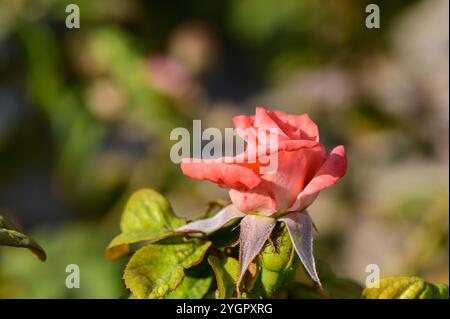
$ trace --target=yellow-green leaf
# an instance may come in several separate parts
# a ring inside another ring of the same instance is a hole
[[[192,240],[187,242],[172,244],[153,244],[147,245],[138,250],[131,258],[125,269],[124,277],[126,285],[137,298],[161,298],[165,296],[170,292],[175,290],[183,282],[184,274],[184,269],[191,267],[201,262],[211,242],[201,242],[197,240]]]
[[[199,299],[203,298],[208,291],[211,285],[213,278],[210,270],[206,269],[202,263],[201,265],[191,268],[185,271],[185,276],[181,285],[175,290],[169,293],[164,297],[167,299]]]
[[[392,276],[383,278],[379,282],[379,288],[367,288],[363,290],[362,298],[367,299],[444,299],[448,298],[448,286],[444,284],[432,284],[427,282],[421,278],[417,277],[399,276]]]
[[[169,202],[165,197],[154,190],[150,189],[142,189],[135,192],[130,198],[127,203],[120,222],[121,233],[113,239],[106,249],[106,257],[111,260],[119,257],[129,252],[130,248],[129,245],[138,242],[145,241],[148,243],[156,242],[173,234],[171,230],[183,225],[185,223],[183,219],[179,218],[174,214]]]
[[[45,252],[42,247],[33,240],[33,239],[19,231],[15,226],[4,217],[0,215],[0,245],[27,248],[42,261],[46,261],[46,256]]]
[[[236,283],[238,272],[238,261],[234,258],[230,257],[226,257],[222,259],[216,257],[212,255],[208,257],[208,261],[212,268],[214,272],[216,278],[217,288],[217,292],[216,294],[217,298],[222,299],[231,298],[234,292],[236,287]]]
[[[129,245],[137,242],[146,241],[148,244],[153,243],[168,237],[173,234],[171,232],[163,230],[151,230],[144,229],[140,230],[137,230],[120,234],[113,239],[108,246],[106,250],[106,255],[107,259],[112,260],[116,259],[126,254],[130,251]]]

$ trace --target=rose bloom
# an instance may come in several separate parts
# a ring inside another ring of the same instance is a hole
[[[307,114],[297,115],[292,115],[282,112],[268,110],[258,106],[254,116],[238,115],[233,118],[234,126],[247,133],[240,136],[247,141],[247,148],[244,154],[238,154],[233,161],[223,158],[212,160],[200,160],[182,159],[181,168],[184,174],[195,179],[212,181],[222,187],[228,188],[231,201],[236,208],[245,213],[256,213],[269,216],[277,215],[295,211],[302,211],[312,204],[322,189],[332,186],[345,174],[347,163],[345,150],[342,145],[336,147],[329,153],[319,141],[318,127]],[[242,160],[244,158],[250,159],[249,152],[256,149],[269,152],[277,157],[277,169],[262,174],[260,157],[256,156],[256,161]],[[276,131],[278,142],[275,147],[269,144],[269,139],[251,138],[249,132],[256,132],[261,130]]]
[[[258,106],[254,116],[239,115],[232,118],[238,133],[247,143],[246,150],[234,157],[224,157],[212,160],[190,159],[183,159],[180,165],[184,174],[195,179],[208,180],[228,189],[233,205],[228,205],[212,217],[195,221],[180,227],[175,231],[188,233],[195,232],[212,233],[233,219],[241,218],[239,242],[239,266],[237,288],[239,293],[240,283],[251,261],[255,259],[272,233],[277,221],[283,222],[286,226],[294,248],[306,270],[314,281],[321,285],[315,264],[313,248],[312,220],[305,209],[317,198],[320,191],[334,184],[345,174],[347,163],[344,146],[337,146],[329,154],[319,140],[318,128],[308,115],[290,115],[283,112],[271,111]],[[276,158],[276,165],[269,164],[270,170],[261,169],[267,164],[268,154],[270,159]]]

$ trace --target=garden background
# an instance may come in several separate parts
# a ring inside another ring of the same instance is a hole
[[[179,216],[194,216],[204,212],[210,198],[227,198],[226,191],[210,183],[194,181],[182,175],[179,166],[170,161],[170,131],[176,127],[192,128],[192,119],[202,119],[202,127],[232,127],[231,116],[238,114],[252,114],[256,105],[295,114],[308,113],[320,128],[321,137],[328,147],[344,143],[349,157],[347,174],[337,186],[325,191],[309,210],[319,232],[315,239],[315,253],[318,259],[327,261],[336,273],[364,284],[367,264],[378,264],[382,275],[418,275],[432,282],[448,282],[449,110],[449,2],[445,0],[399,1],[376,1],[380,8],[381,26],[378,30],[365,28],[366,5],[374,1],[255,0],[203,1],[72,0],[0,0],[0,212],[38,241],[47,252],[48,258],[43,264],[23,249],[0,247],[0,298],[117,298],[125,293],[122,277],[124,261],[108,262],[103,251],[118,230],[118,223],[125,201],[134,190],[144,187],[154,188],[168,197]],[[70,2],[80,6],[81,25],[80,29],[67,29],[65,8]],[[65,266],[69,264],[80,265],[81,288],[67,290]]]

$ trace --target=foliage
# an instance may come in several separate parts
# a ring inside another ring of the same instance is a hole
[[[365,288],[361,296],[366,299],[449,299],[449,289],[447,285],[443,284],[431,284],[420,278],[416,277],[396,276],[382,278],[378,283],[380,287],[376,288]]]
[[[3,216],[0,215],[0,245],[18,247],[28,248],[34,255],[42,261],[46,261],[46,254],[42,247],[38,244],[31,238],[18,230],[14,225]]]
[[[227,226],[209,235],[188,235],[173,230],[178,226],[184,225],[184,220],[175,215],[167,199],[162,195],[151,189],[140,189],[133,194],[126,205],[121,220],[121,234],[113,239],[106,251],[108,256],[113,259],[128,253],[132,254],[124,270],[124,282],[134,298],[218,298],[269,298],[273,297],[310,298],[448,298],[448,287],[442,284],[433,285],[417,277],[389,277],[381,279],[379,288],[369,288],[365,289],[350,279],[338,277],[323,261],[318,261],[318,271],[324,287],[320,287],[311,279],[301,282],[295,280],[296,271],[304,271],[296,261],[294,249],[285,225],[279,222],[259,255],[250,265],[241,285],[237,281],[239,262],[236,257],[239,253],[232,230],[237,226]]]
[[[151,242],[155,242],[172,235],[170,230],[184,224],[183,220],[175,216],[169,203],[166,198],[153,190],[149,189],[143,189],[133,194],[129,200],[126,207],[120,223],[121,233],[112,240],[106,251],[106,257],[109,259],[114,259],[119,257],[129,251],[129,245],[142,241]]]
[[[33,257],[19,249],[0,246],[0,298],[36,298],[40,299],[83,298],[116,298],[127,293],[121,278],[122,269],[125,264],[121,261],[112,264],[105,259],[103,253],[108,241],[113,235],[110,231],[105,230],[105,226],[94,223],[72,223],[63,225],[55,229],[48,226],[35,229],[31,235],[45,248],[48,258],[45,263],[36,263]],[[65,268],[70,264],[75,264],[79,266],[80,272],[80,289],[67,289],[65,282],[68,275]]]
[[[18,241],[34,246],[37,241],[49,257],[44,264],[36,261],[27,249],[0,246],[0,298],[115,298],[127,292],[120,274],[131,254],[152,241],[157,245],[173,236],[169,229],[137,227],[132,231],[120,231],[118,222],[124,202],[133,190],[151,185],[169,197],[179,216],[200,216],[205,202],[225,194],[223,190],[181,178],[179,167],[168,161],[171,144],[168,133],[175,127],[191,128],[192,119],[202,118],[209,127],[230,127],[229,115],[251,111],[245,106],[270,101],[270,105],[290,113],[308,113],[322,126],[321,137],[332,145],[339,142],[348,145],[352,169],[339,190],[324,196],[310,211],[321,232],[315,243],[315,254],[357,281],[339,277],[320,260],[317,267],[326,294],[311,282],[301,266],[293,263],[291,276],[283,278],[259,265],[258,279],[247,283],[266,296],[293,298],[359,298],[366,264],[376,262],[385,274],[415,274],[431,282],[448,282],[448,99],[448,1],[380,0],[381,29],[363,28],[366,1],[341,0],[323,3],[315,0],[285,0],[282,5],[271,0],[191,1],[99,0],[0,1],[0,214],[5,212],[26,236]],[[212,243],[201,263],[184,270],[184,282],[166,297],[186,295],[181,287],[203,293],[194,282],[214,276],[205,297],[212,298],[218,285],[210,257],[237,261],[236,241],[240,230],[234,222],[204,238]],[[82,288],[69,290],[64,287],[65,266],[74,262],[82,268]],[[81,11],[81,29],[66,29],[67,4],[79,4]],[[229,287],[222,295],[236,297],[236,291],[227,278],[224,283]],[[106,252],[108,259],[123,257],[112,264],[103,258],[104,248],[117,235]],[[9,235],[16,231],[6,230],[8,241],[18,242]],[[155,65],[150,63],[155,56],[161,57]]]

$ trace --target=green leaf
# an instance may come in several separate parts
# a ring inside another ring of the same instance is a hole
[[[106,250],[106,257],[111,260],[118,258],[130,251],[129,245],[138,242],[145,241],[148,243],[153,243],[173,235],[171,230],[185,224],[184,220],[175,215],[167,199],[157,192],[151,189],[142,189],[135,192],[128,201],[121,219],[120,227],[122,233],[115,237],[108,246]]]
[[[130,244],[137,243],[137,242],[146,241],[148,244],[153,243],[166,238],[173,234],[168,231],[158,230],[156,231],[143,229],[120,234],[113,239],[107,247],[105,255],[108,260],[113,260],[118,258],[130,252]]]
[[[10,222],[4,217],[0,215],[0,245],[27,248],[42,261],[46,261],[46,254],[42,247],[38,244],[31,238],[21,232]]]
[[[213,279],[211,276],[204,278],[198,278],[187,276],[185,276],[181,285],[175,290],[166,295],[165,299],[201,299],[208,291]]]
[[[448,286],[444,284],[432,284],[427,282],[421,278],[410,276],[392,276],[383,278],[379,282],[379,288],[365,288],[362,293],[362,298],[367,299],[447,299],[449,296]]]
[[[200,263],[212,242],[201,242],[197,240],[191,240],[187,242],[171,244],[153,244],[147,245],[138,250],[131,258],[125,269],[124,277],[126,285],[137,298],[161,298],[171,291],[174,291],[182,282],[184,278],[184,270]]]
[[[222,299],[231,298],[235,290],[239,264],[237,260],[231,257],[227,257],[220,259],[212,255],[208,257],[208,261],[212,268],[214,272],[216,279],[217,287],[217,291],[216,295],[218,299]]]
[[[175,290],[169,293],[164,297],[167,299],[199,299],[203,298],[208,291],[211,285],[213,278],[211,271],[204,262],[199,265],[191,268],[185,271],[185,276],[181,285]]]

